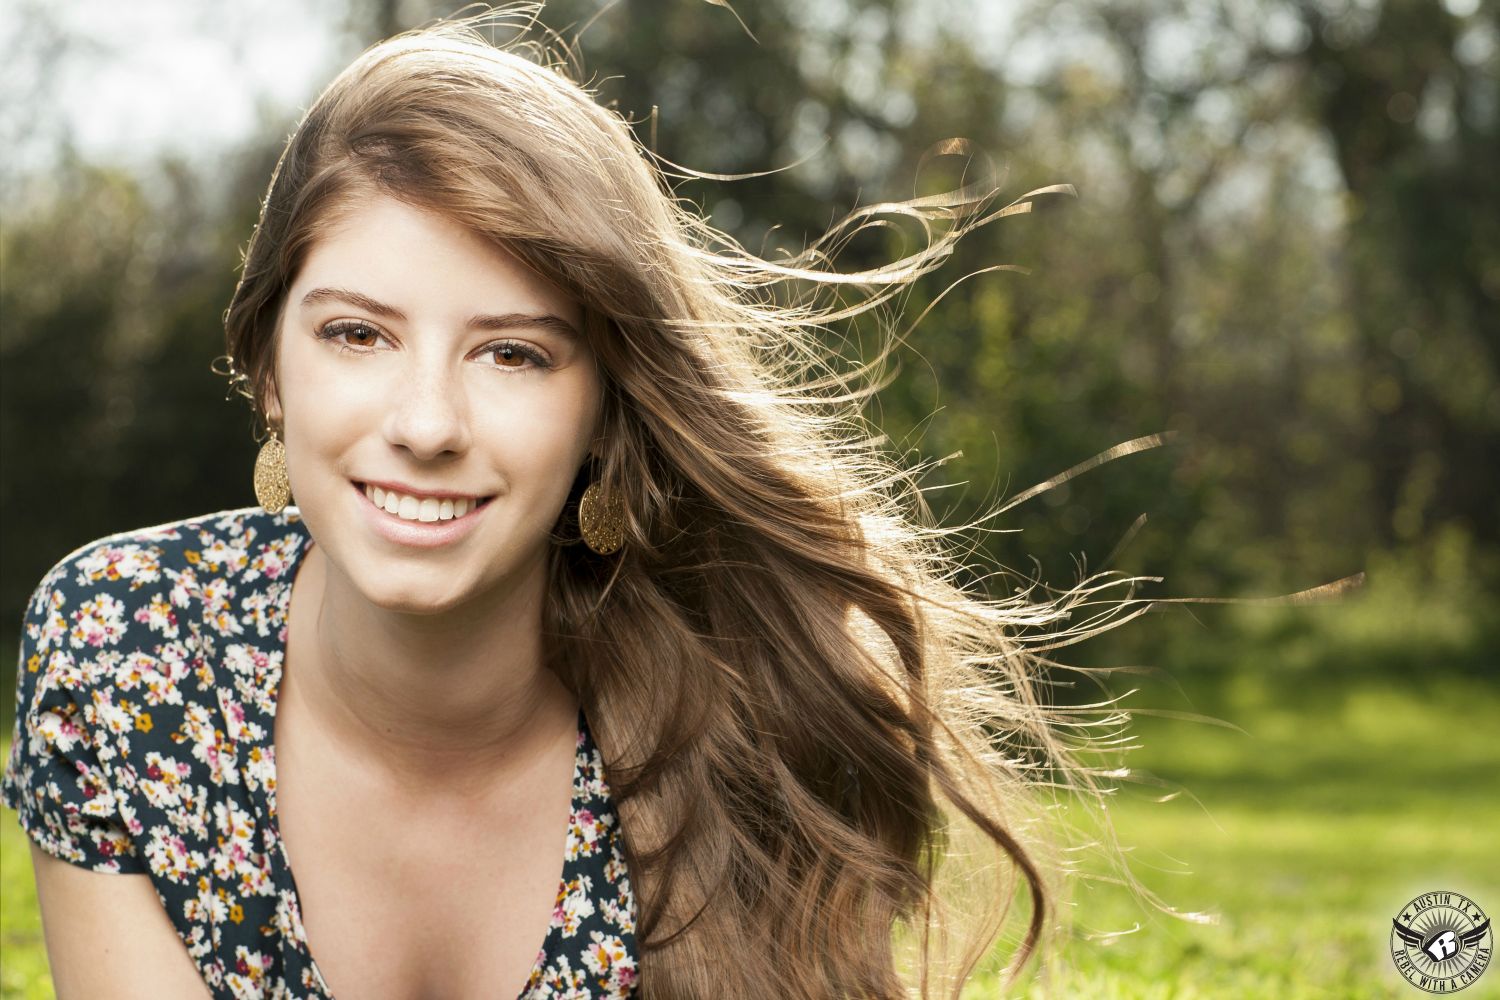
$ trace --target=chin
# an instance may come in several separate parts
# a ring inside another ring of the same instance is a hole
[[[386,592],[366,593],[371,603],[387,612],[421,616],[437,615],[449,611],[463,602],[462,595],[445,591],[440,593],[424,594],[418,588],[409,588],[400,592]]]

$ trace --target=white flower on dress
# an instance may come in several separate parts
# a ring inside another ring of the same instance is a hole
[[[73,623],[71,643],[75,649],[90,646],[97,647],[117,643],[125,628],[124,603],[107,593],[100,592],[91,600],[83,602],[73,614]]]
[[[160,632],[165,638],[176,638],[178,634],[178,626],[175,612],[171,603],[158,592],[147,604],[142,605],[134,614],[133,620],[143,623],[153,632]]]
[[[570,937],[576,934],[581,921],[595,913],[595,905],[591,897],[592,881],[590,877],[585,875],[568,883],[555,908],[551,926],[560,928],[564,937]]]
[[[74,563],[77,570],[76,582],[80,584],[93,584],[103,580],[129,579],[131,591],[160,579],[160,567],[155,555],[148,546],[128,544],[124,545],[102,545],[79,557]]]
[[[192,875],[203,868],[208,861],[201,852],[190,850],[183,838],[175,834],[166,827],[160,825],[152,827],[145,851],[145,858],[153,873],[177,883],[188,883]]]

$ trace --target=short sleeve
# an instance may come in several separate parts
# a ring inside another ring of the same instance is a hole
[[[107,722],[114,709],[110,685],[104,680],[110,663],[120,655],[99,637],[123,630],[123,604],[107,590],[70,579],[71,563],[67,558],[47,573],[31,596],[24,614],[17,667],[15,721],[10,749],[0,781],[0,800],[17,813],[21,826],[44,851],[69,863],[101,872],[140,873],[148,870],[137,854],[131,834],[135,812],[111,782],[111,763],[115,758]]]

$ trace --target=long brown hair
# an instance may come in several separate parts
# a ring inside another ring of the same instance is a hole
[[[232,381],[262,417],[274,377],[275,337],[287,290],[319,234],[372,190],[439,212],[505,248],[578,300],[605,385],[604,454],[581,471],[555,530],[545,624],[549,663],[580,697],[600,745],[621,818],[637,905],[641,995],[649,999],[955,996],[1019,902],[1027,911],[1011,974],[1040,947],[1066,882],[1050,821],[1059,788],[1099,796],[1078,717],[1041,699],[1044,649],[1076,605],[1101,603],[1102,574],[1043,600],[1027,589],[997,600],[955,578],[971,569],[960,539],[973,525],[933,526],[913,469],[896,460],[858,412],[899,338],[888,337],[874,362],[847,365],[819,336],[828,324],[870,314],[942,263],[965,233],[1030,207],[1029,195],[996,209],[996,188],[981,184],[884,207],[920,221],[928,235],[922,250],[873,270],[847,275],[825,267],[832,246],[873,223],[877,211],[856,211],[798,256],[771,260],[753,255],[680,203],[626,122],[576,82],[575,53],[524,37],[541,6],[517,3],[473,17],[440,22],[375,44],[332,81],[307,112],[279,159],[225,322]],[[603,558],[576,544],[576,497],[592,478],[626,510],[624,550]],[[1071,629],[1074,639],[1128,620],[1138,611]],[[485,41],[496,25],[520,25],[509,44]]]

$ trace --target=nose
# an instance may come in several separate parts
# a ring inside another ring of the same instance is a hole
[[[446,453],[462,454],[470,447],[471,434],[467,400],[460,371],[450,357],[431,351],[424,359],[417,350],[406,354],[388,398],[383,430],[389,442],[410,452],[415,459],[432,460]]]

